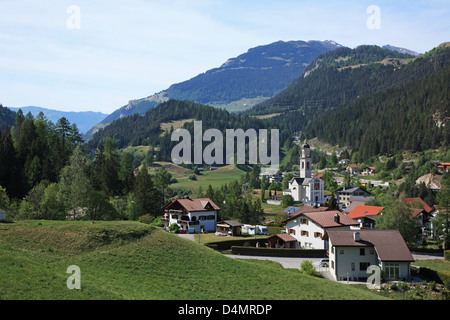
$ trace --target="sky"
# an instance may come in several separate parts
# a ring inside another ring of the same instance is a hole
[[[212,68],[218,67],[229,59],[246,52],[251,48],[281,40],[331,40],[351,48],[365,44],[384,45],[388,44],[424,53],[444,42],[450,41],[450,0],[405,1],[349,0],[345,1],[259,0],[107,0],[39,0],[0,0],[0,104],[9,107],[37,106],[64,111],[96,111],[108,114],[127,104],[129,100],[143,98],[166,89],[172,84],[187,80]]]

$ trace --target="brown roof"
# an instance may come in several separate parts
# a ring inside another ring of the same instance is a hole
[[[221,224],[225,224],[230,226],[231,227],[235,227],[242,226],[244,225],[239,222],[235,220],[224,220],[219,222],[218,221],[217,225]]]
[[[385,230],[363,229],[358,231],[350,230],[327,230],[323,240],[329,239],[333,246],[345,246],[368,247],[374,247],[381,261],[414,261],[414,260],[403,238],[398,230]],[[360,232],[360,241],[355,241],[353,236],[355,232]]]
[[[289,214],[289,219],[294,218],[306,212],[319,212],[328,211],[329,209],[329,207],[322,206],[318,207],[308,206],[304,206],[300,207],[293,212]]]
[[[203,211],[220,210],[220,208],[213,201],[208,198],[196,198],[192,199],[188,198],[186,199],[177,199],[171,201],[162,208],[165,209],[176,209],[180,207],[180,206],[189,212]]]
[[[297,241],[297,239],[290,235],[286,233],[278,233],[280,234],[276,234],[269,237],[268,239],[272,238],[277,237],[284,241],[284,242],[288,242]]]
[[[359,226],[358,222],[348,217],[343,213],[339,211],[335,210],[329,210],[325,211],[304,212],[294,216],[290,217],[281,223],[286,223],[289,221],[301,216],[305,216],[314,222],[318,225],[324,228],[329,228],[347,226]],[[335,215],[339,215],[339,222],[335,222]]]

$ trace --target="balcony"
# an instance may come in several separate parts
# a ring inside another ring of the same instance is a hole
[[[177,223],[180,225],[187,225],[185,226],[198,225],[199,223],[199,221],[195,221],[181,220],[177,220]]]

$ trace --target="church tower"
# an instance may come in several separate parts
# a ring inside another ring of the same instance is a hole
[[[310,153],[310,147],[307,143],[306,138],[302,147],[301,155],[300,160],[300,178],[311,178],[311,169],[312,161]]]

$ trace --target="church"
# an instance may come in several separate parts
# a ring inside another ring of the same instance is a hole
[[[283,191],[283,195],[288,194],[292,196],[295,202],[301,202],[306,205],[318,205],[324,203],[324,181],[317,177],[312,177],[311,173],[312,161],[310,151],[310,147],[305,141],[302,146],[302,150],[300,160],[300,177],[294,177],[289,183],[289,189]]]

